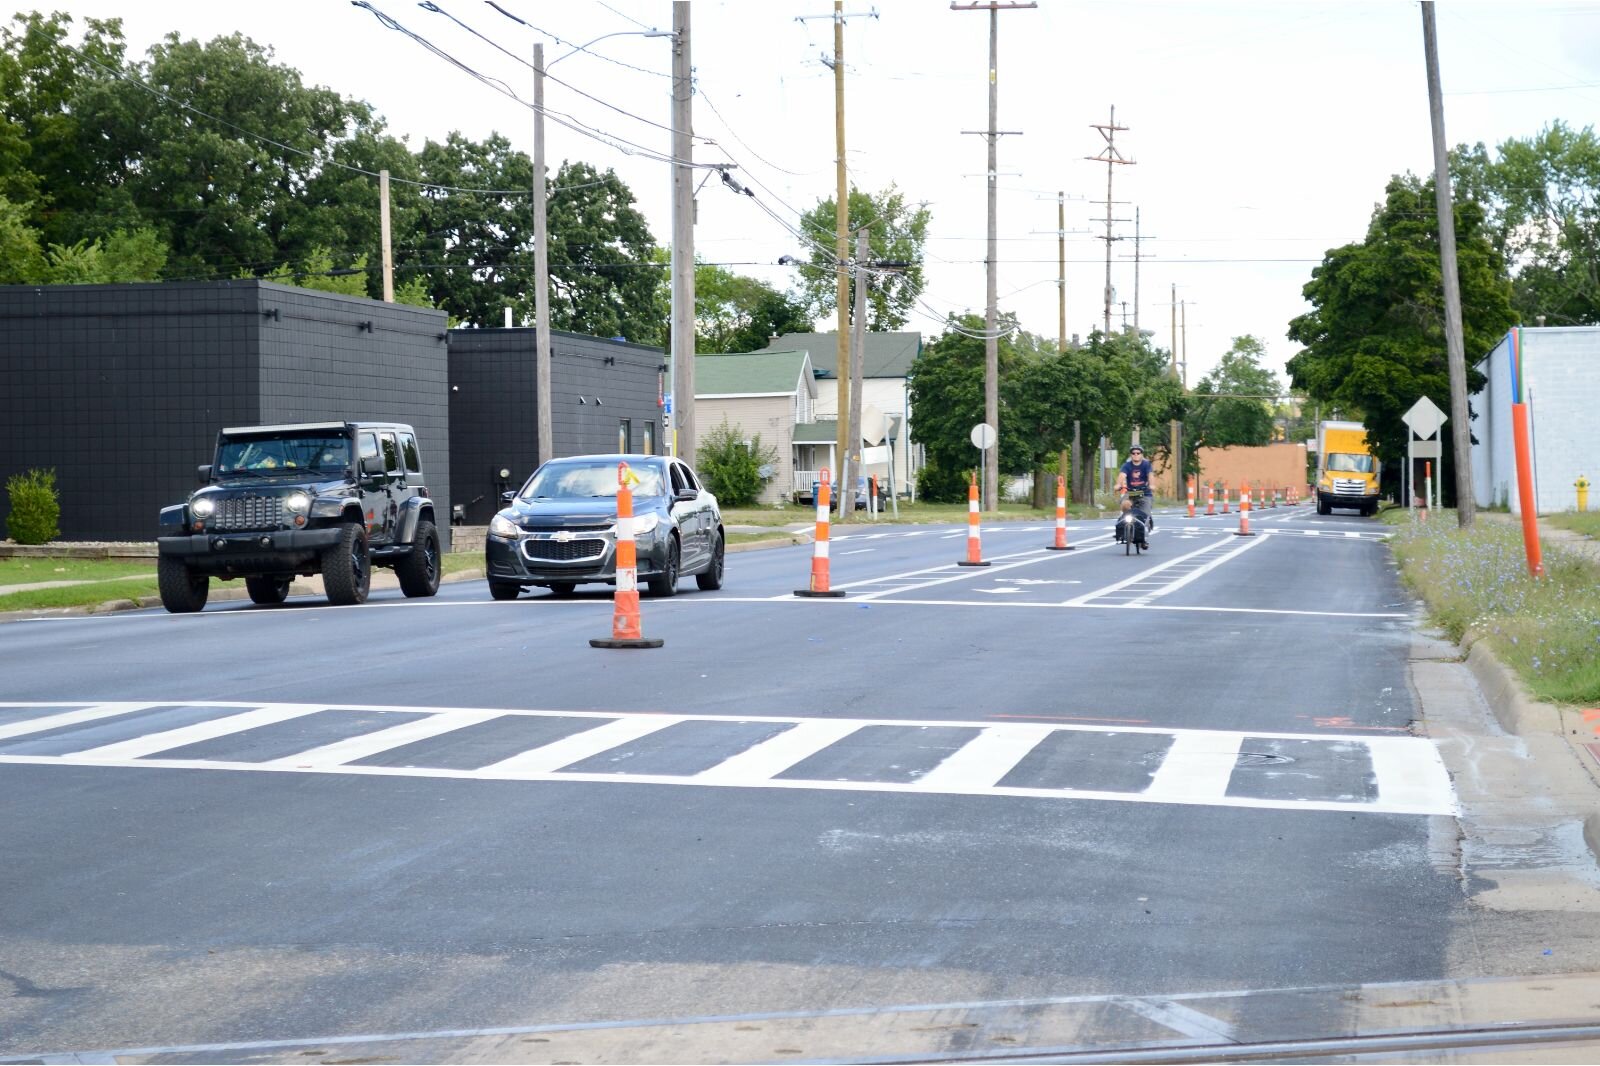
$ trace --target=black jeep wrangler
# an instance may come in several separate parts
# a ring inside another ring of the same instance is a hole
[[[330,604],[361,604],[367,599],[372,566],[392,567],[406,597],[434,596],[440,581],[441,555],[432,499],[424,485],[417,439],[412,427],[396,423],[331,422],[222,429],[212,463],[197,468],[202,487],[184,503],[161,510],[158,575],[162,604],[173,613],[201,611],[208,599],[209,578],[244,578],[251,599],[258,604],[282,604],[296,575],[321,575]]]

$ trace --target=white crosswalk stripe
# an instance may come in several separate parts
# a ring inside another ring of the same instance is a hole
[[[162,704],[0,704],[0,764],[193,769],[513,780],[863,791],[1043,799],[1070,799],[1382,814],[1454,815],[1455,794],[1434,744],[1418,737],[1201,730],[982,721],[712,716],[423,707],[173,702]],[[190,725],[93,744],[108,728],[138,731],[138,713],[165,707],[215,715]],[[469,727],[497,728],[520,723],[527,728],[568,729],[568,734],[527,749],[504,737],[468,736]],[[447,745],[480,744],[482,756],[468,769],[429,753],[433,740]],[[176,758],[163,755],[201,740],[222,758]],[[696,754],[695,769],[673,773],[651,758],[682,758],[686,750]],[[270,747],[286,734],[306,748],[287,756]],[[403,766],[363,761],[404,748]],[[611,772],[587,772],[579,764],[609,755]],[[955,738],[944,753],[928,737]],[[85,747],[72,751],[74,732],[83,732]],[[907,779],[905,767],[934,759]],[[317,743],[318,729],[338,738]],[[33,716],[8,721],[7,710]],[[251,750],[271,752],[251,761]]]

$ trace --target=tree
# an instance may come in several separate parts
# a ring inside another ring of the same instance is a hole
[[[695,266],[695,281],[697,329],[696,350],[703,353],[749,352],[766,346],[771,336],[791,332],[809,331],[812,323],[801,303],[758,279],[734,273],[723,267],[702,263]],[[670,287],[670,278],[664,274],[660,282]]]
[[[1216,369],[1199,380],[1190,403],[1190,413],[1186,426],[1190,454],[1202,447],[1259,446],[1269,444],[1273,435],[1276,398],[1284,392],[1278,376],[1260,364],[1266,353],[1261,339],[1247,335],[1236,338]]]
[[[619,336],[638,343],[660,344],[664,339],[666,323],[659,314],[656,245],[631,191],[613,170],[600,171],[586,162],[562,163],[548,198],[549,264],[552,285],[551,318],[553,327],[602,337]],[[531,285],[524,309],[531,314]]]
[[[43,260],[36,231],[28,224],[29,204],[16,204],[0,194],[0,284],[21,284],[37,282],[43,274]]]
[[[924,247],[930,215],[925,205],[907,204],[904,194],[892,185],[878,194],[870,194],[852,187],[847,198],[851,231],[868,226],[868,254],[872,260],[906,264],[874,275],[867,293],[868,313],[867,330],[890,331],[903,327],[924,285],[923,269]],[[810,250],[809,264],[799,268],[810,319],[825,317],[836,311],[837,281],[834,236],[836,229],[836,201],[829,197],[801,217],[801,226]],[[854,278],[850,279],[849,298],[854,307]],[[849,253],[853,258],[855,245],[852,236]]]
[[[1499,145],[1493,158],[1483,144],[1459,147],[1452,155],[1451,170],[1457,193],[1473,199],[1485,209],[1485,234],[1513,270],[1513,306],[1525,323],[1543,316],[1556,325],[1600,323],[1600,141],[1591,125],[1577,131],[1557,119],[1534,137],[1508,139]]]
[[[1390,180],[1383,203],[1376,207],[1365,241],[1330,250],[1302,291],[1314,309],[1290,322],[1289,338],[1305,346],[1288,364],[1293,386],[1321,403],[1363,412],[1369,436],[1386,465],[1400,462],[1408,435],[1401,416],[1422,395],[1447,410],[1450,396],[1446,358],[1440,255],[1432,185],[1407,174]],[[1505,262],[1489,241],[1482,209],[1472,200],[1457,199],[1454,208],[1465,347],[1470,363],[1474,353],[1487,353],[1516,320]],[[1484,376],[1468,365],[1468,391],[1479,391]]]
[[[762,470],[777,462],[776,448],[762,446],[760,435],[755,433],[747,439],[742,428],[733,426],[724,418],[721,425],[702,437],[697,447],[697,469],[722,506],[748,506],[756,502],[764,485],[771,477]]]
[[[909,399],[916,416],[912,425],[912,442],[924,445],[926,461],[918,476],[918,494],[932,501],[953,501],[966,498],[969,471],[977,468],[980,456],[969,440],[972,427],[984,419],[985,362],[982,315],[949,315],[944,333],[925,346],[913,362],[908,377]],[[1013,433],[1003,416],[999,444],[1002,471],[1026,470],[1031,452],[1021,433]],[[998,344],[1002,382],[1007,376],[1017,356],[1009,331]],[[1015,332],[1015,316],[1003,315],[1000,328]]]

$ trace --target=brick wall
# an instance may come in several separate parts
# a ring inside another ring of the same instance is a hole
[[[1247,480],[1264,488],[1274,484],[1281,487],[1299,486],[1301,493],[1307,492],[1307,449],[1302,443],[1277,443],[1259,447],[1202,448],[1197,451],[1201,474],[1197,480],[1198,502],[1204,504],[1203,486],[1208,481],[1225,480],[1235,494],[1241,482]]]

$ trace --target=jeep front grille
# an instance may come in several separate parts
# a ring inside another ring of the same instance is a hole
[[[268,531],[287,527],[287,514],[282,496],[249,495],[218,500],[214,514],[206,523],[208,529],[220,531]]]
[[[525,540],[522,545],[525,557],[532,561],[575,562],[600,558],[604,553],[606,542],[600,539],[576,539],[568,541],[540,540]]]

